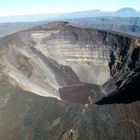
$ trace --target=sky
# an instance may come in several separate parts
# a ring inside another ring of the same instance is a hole
[[[140,0],[0,0],[0,16],[7,16],[18,15],[22,15],[46,13],[65,13],[79,11],[92,10],[99,9],[105,11],[115,11],[121,8],[126,7],[130,7],[140,11]]]

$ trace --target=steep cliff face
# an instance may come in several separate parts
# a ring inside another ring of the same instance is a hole
[[[131,82],[133,83],[133,79],[138,79],[140,66],[140,39],[134,38],[133,37],[130,46],[126,47],[122,47],[119,51],[117,49],[117,51],[115,50],[111,51],[109,67],[110,67],[110,74],[112,78],[103,84],[103,86],[102,86],[105,92],[110,93],[116,90],[121,88],[127,84]],[[133,88],[133,92],[134,90],[136,88]],[[138,81],[135,83],[139,83]]]
[[[38,43],[34,46],[34,48],[39,50],[46,54],[43,55],[48,55],[52,57],[58,61],[59,63],[68,65],[69,66],[74,70],[82,82],[90,82],[95,84],[101,84],[105,82],[109,77],[109,71],[108,67],[109,53],[108,51],[102,43],[102,38],[99,32],[99,36],[97,31],[93,31],[93,32],[89,30],[78,28],[72,26],[67,24],[64,25],[60,23],[59,22],[57,26],[53,25],[52,29],[50,25],[49,26],[50,28],[42,26],[43,27],[39,27],[39,29],[35,29],[34,31],[31,31],[31,35],[33,39],[33,40]],[[103,72],[103,68],[104,70],[104,74],[99,74]],[[54,26],[57,27],[54,31]],[[46,29],[48,31],[43,31]]]
[[[139,95],[140,86],[139,81],[140,83],[140,47],[139,40],[137,39],[135,39],[129,48],[126,55],[125,56],[125,60],[122,61],[119,65],[114,62],[113,67],[111,70],[111,74],[113,69],[113,76],[112,79],[108,81],[103,85],[104,91],[108,92],[108,96],[104,98],[97,102],[97,104],[103,104],[122,103],[129,103],[133,102],[138,101],[140,100],[140,93]],[[126,63],[123,63],[124,62]]]
[[[129,101],[129,104],[123,104],[126,97],[130,85],[139,79],[140,55],[140,39],[111,32],[100,31],[92,29],[83,28],[74,26],[66,22],[56,22],[37,27],[8,36],[0,40],[0,101],[1,105],[0,112],[0,139],[13,140],[19,139],[36,140],[71,140],[69,139],[78,140],[99,140],[110,140],[114,139],[119,140],[140,140],[139,130],[140,131],[139,109],[140,105],[138,99]],[[118,102],[119,98],[124,93],[123,101]],[[134,87],[130,88],[132,92]],[[112,91],[115,97],[111,95]],[[109,102],[111,96],[112,102]],[[103,104],[111,104],[106,106]],[[107,95],[107,97],[101,98]],[[117,101],[112,99],[118,99]]]

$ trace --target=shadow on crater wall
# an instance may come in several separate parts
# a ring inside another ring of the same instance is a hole
[[[136,76],[135,78],[133,78],[131,82],[124,86],[120,89],[117,90],[106,97],[104,97],[100,100],[96,102],[97,105],[112,104],[116,104],[114,103],[122,104],[120,103],[126,104],[138,101],[140,101],[140,75]]]

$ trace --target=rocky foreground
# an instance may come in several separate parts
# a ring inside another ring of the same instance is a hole
[[[0,42],[0,140],[46,140],[104,140],[140,140],[140,117],[139,113],[140,109],[139,95],[140,63],[140,39],[127,35],[120,34],[112,32],[101,31],[93,29],[84,28],[72,25],[66,22],[54,22],[27,30],[19,32],[1,39]]]

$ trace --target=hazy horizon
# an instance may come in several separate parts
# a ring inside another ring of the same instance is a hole
[[[126,0],[113,0],[115,1],[109,0],[104,1],[102,0],[97,0],[99,1],[93,0],[85,0],[87,1],[81,0],[73,0],[69,1],[63,0],[24,0],[4,0],[6,1],[2,1],[0,7],[0,17],[9,16],[27,15],[40,14],[49,14],[66,13],[77,12],[82,11],[95,10],[108,11],[109,12],[113,11],[113,12],[118,10],[124,7],[129,7],[134,9],[138,11],[140,11],[139,4],[138,6],[139,0],[132,0],[134,1]]]

